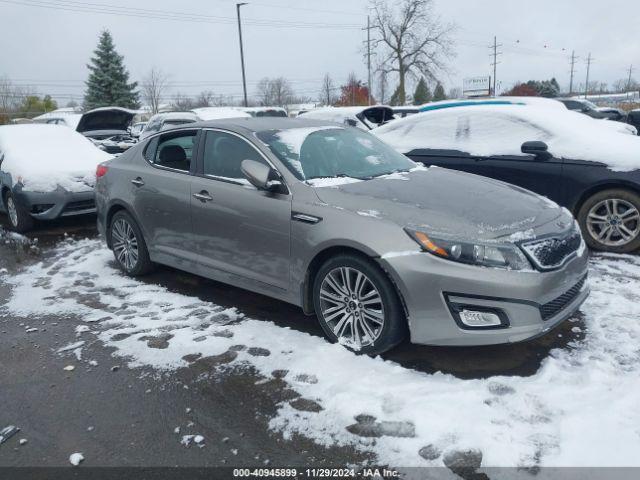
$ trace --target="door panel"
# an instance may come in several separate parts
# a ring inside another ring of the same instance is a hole
[[[156,251],[186,259],[193,250],[190,236],[191,228],[191,208],[190,204],[191,192],[191,160],[197,143],[198,131],[181,131],[163,135],[151,143],[145,153],[146,160],[140,163],[140,169],[128,171],[129,178],[123,180],[131,184],[134,208],[138,215],[151,253]]]
[[[451,150],[428,150],[417,150],[407,154],[411,159],[429,166],[433,165],[452,169],[489,177],[492,177],[492,169],[485,158],[475,157],[462,152],[458,152]]]
[[[265,158],[244,138],[234,133],[212,130],[205,133],[203,150],[198,162],[198,175],[193,178],[191,184],[191,206],[192,228],[196,254],[201,264],[282,289],[289,289],[291,201],[291,195],[259,191],[244,178],[240,167],[242,160],[251,160],[268,164]]]
[[[194,246],[199,262],[204,265],[285,289],[289,288],[290,231],[291,213],[291,197],[287,195],[273,194],[259,191],[252,187],[208,178],[194,177],[191,184],[191,209]]]

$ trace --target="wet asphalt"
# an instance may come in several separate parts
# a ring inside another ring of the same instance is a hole
[[[280,379],[263,379],[247,369],[208,379],[209,365],[196,362],[189,367],[165,374],[145,369],[129,369],[96,339],[83,347],[83,358],[95,360],[98,365],[92,366],[55,353],[60,347],[78,341],[73,331],[77,321],[67,318],[48,317],[35,326],[40,330],[32,335],[24,332],[30,320],[10,317],[0,313],[0,426],[17,425],[22,431],[0,446],[0,466],[67,466],[70,453],[82,452],[87,466],[331,466],[357,465],[367,460],[367,456],[350,448],[324,448],[301,436],[287,440],[268,430],[268,422],[275,414],[278,403],[298,396]],[[565,346],[579,335],[570,330],[577,324],[567,322],[545,336],[530,342],[512,345],[466,348],[416,346],[406,342],[384,357],[406,367],[429,373],[440,371],[462,378],[484,378],[496,375],[534,375],[551,349]],[[250,317],[270,321],[318,336],[323,335],[314,317],[307,317],[296,307],[262,296],[168,268],[161,268],[143,280],[162,285],[170,290],[238,309]],[[66,235],[81,238],[96,237],[94,219],[90,217],[45,225],[28,236],[37,239],[36,248],[13,242],[0,242],[0,267],[12,272],[46,257],[48,251]],[[180,438],[188,433],[205,436],[205,447],[181,445]],[[0,282],[0,305],[11,295],[8,287]],[[63,368],[74,363],[77,369],[70,372]],[[0,226],[6,220],[0,216]]]

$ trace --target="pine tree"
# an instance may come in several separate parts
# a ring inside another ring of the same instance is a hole
[[[87,87],[85,94],[84,103],[85,108],[89,109],[106,106],[117,106],[127,108],[138,108],[138,101],[137,82],[129,83],[129,74],[123,64],[123,57],[116,52],[111,33],[105,29],[101,34],[94,56],[91,60],[91,64],[87,65],[90,73],[86,83]]]
[[[438,82],[434,90],[433,99],[433,101],[440,101],[445,100],[447,99],[445,91],[441,83]]]
[[[391,97],[389,101],[389,105],[393,106],[397,106],[402,105],[400,98],[401,98],[401,88],[399,85],[395,90]]]
[[[415,89],[413,97],[413,105],[419,105],[424,104],[430,102],[432,99],[432,95],[430,90],[423,76],[419,81]]]

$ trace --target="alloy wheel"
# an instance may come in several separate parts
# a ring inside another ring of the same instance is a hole
[[[12,197],[8,195],[7,200],[7,210],[9,218],[10,221],[14,228],[19,226],[18,225],[18,214],[16,206],[14,201]]]
[[[381,335],[385,320],[384,305],[380,294],[371,280],[363,273],[355,268],[347,267],[341,267],[331,270],[324,278],[320,287],[320,304],[322,318],[339,340],[343,340],[350,346],[359,348],[372,345]]]
[[[113,224],[111,233],[112,237],[112,245],[117,261],[128,271],[133,270],[138,262],[139,255],[138,244],[138,240],[132,227],[124,218],[118,218]]]
[[[638,237],[640,233],[640,211],[631,203],[625,200],[616,198],[609,198],[596,203],[588,212],[586,220],[587,228],[593,239],[606,246],[620,246],[628,244]]]

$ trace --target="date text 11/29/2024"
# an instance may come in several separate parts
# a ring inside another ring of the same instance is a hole
[[[385,468],[370,467],[359,470],[352,468],[307,468],[303,469],[289,468],[258,468],[254,469],[246,468],[233,469],[233,478],[272,478],[289,479],[306,478],[310,479],[323,478],[343,479],[358,478],[368,479],[385,478],[398,478],[399,474],[396,470]]]

